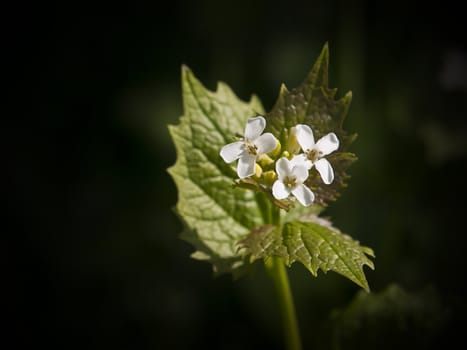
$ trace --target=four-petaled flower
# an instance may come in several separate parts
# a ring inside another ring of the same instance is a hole
[[[304,153],[295,156],[292,160],[292,164],[297,165],[301,164],[306,166],[308,170],[315,166],[325,184],[330,184],[334,179],[334,172],[332,167],[328,160],[323,157],[337,150],[339,146],[339,141],[336,135],[331,132],[321,138],[315,143],[312,129],[307,125],[299,124],[295,126],[296,138]]]
[[[244,137],[241,141],[231,143],[223,147],[220,152],[221,157],[223,158],[225,162],[230,163],[238,159],[237,171],[239,178],[243,179],[253,175],[255,171],[256,160],[259,155],[271,152],[276,148],[278,141],[271,133],[262,134],[263,131],[266,125],[266,120],[261,116],[257,116],[257,117],[249,119],[245,128]]]
[[[334,179],[334,171],[329,161],[323,157],[339,149],[339,141],[336,135],[331,132],[321,138],[315,143],[312,129],[308,125],[298,124],[292,130],[293,134],[304,153],[295,156],[290,160],[284,157],[280,158],[276,163],[276,171],[278,178],[272,186],[272,193],[275,198],[281,200],[293,195],[302,205],[307,206],[311,205],[315,198],[314,193],[304,183],[308,177],[310,169],[315,166],[325,184],[330,184]],[[262,134],[266,126],[266,121],[264,117],[259,116],[248,119],[243,138],[239,141],[228,144],[221,149],[220,154],[225,162],[230,163],[238,159],[237,172],[240,179],[246,178],[255,174],[256,161],[260,155],[272,152],[277,147],[278,141],[271,133]]]
[[[286,158],[282,157],[276,162],[276,170],[278,178],[273,185],[272,190],[273,196],[277,199],[285,199],[291,194],[297,198],[297,199],[302,205],[307,206],[311,205],[314,200],[314,193],[306,186],[302,183],[308,178],[308,170],[304,164],[294,164]]]

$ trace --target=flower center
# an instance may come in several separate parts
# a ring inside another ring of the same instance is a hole
[[[244,146],[247,151],[252,155],[257,155],[257,153],[258,147],[254,144],[251,142],[247,140],[245,140],[245,142]]]
[[[314,163],[315,162],[322,156],[322,152],[315,149],[310,149],[312,150],[307,150],[306,153],[307,159]]]
[[[286,186],[287,187],[291,189],[296,186],[297,182],[295,177],[291,176],[292,177],[286,176],[283,180],[283,182]]]

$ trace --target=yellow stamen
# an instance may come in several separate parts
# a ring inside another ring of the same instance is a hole
[[[296,178],[294,177],[290,177],[286,176],[283,181],[283,182],[288,188],[292,188],[296,186]]]
[[[313,150],[307,150],[306,153],[307,159],[311,161],[312,162],[314,162],[318,160],[322,154],[323,153],[315,149],[311,149]]]

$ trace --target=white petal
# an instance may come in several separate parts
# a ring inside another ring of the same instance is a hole
[[[290,176],[291,174],[291,168],[290,163],[288,159],[284,157],[281,157],[276,163],[276,171],[278,175],[279,180],[283,181],[282,180],[287,176]]]
[[[307,167],[306,169],[305,165],[297,165],[292,168],[292,173],[298,181],[299,183],[303,183],[307,178],[309,173]]]
[[[245,128],[245,135],[244,133],[245,138],[249,140],[253,140],[259,137],[263,131],[266,125],[266,121],[264,117],[260,116],[257,117],[248,119],[247,124]]]
[[[255,172],[256,156],[247,153],[245,154],[244,154],[240,157],[238,162],[237,171],[239,178],[243,179],[253,175]]]
[[[306,151],[312,149],[315,145],[313,133],[312,129],[307,125],[302,124],[298,124],[297,126],[296,124],[296,135],[298,142],[303,150],[304,151]]]
[[[328,155],[338,149],[339,145],[339,141],[337,137],[334,133],[329,133],[321,138],[316,144],[316,148],[321,152],[320,156]]]
[[[221,149],[220,154],[223,159],[226,163],[230,163],[234,161],[239,158],[244,151],[244,142],[239,141],[237,142],[231,143],[225,146]]]
[[[290,165],[293,169],[294,166],[300,165],[305,166],[309,171],[313,165],[313,163],[309,160],[307,158],[306,154],[302,153],[293,157],[291,161],[290,159]]]
[[[322,179],[325,184],[331,184],[334,179],[334,174],[333,169],[331,165],[327,159],[323,158],[315,162],[314,164],[317,170],[320,174]]]
[[[304,206],[308,206],[312,204],[314,200],[315,197],[313,192],[306,186],[302,184],[301,184],[297,186],[292,190],[293,195],[297,198],[297,200]]]
[[[268,153],[272,151],[276,148],[278,142],[276,138],[270,133],[265,133],[254,140],[254,144],[258,147],[258,154]]]
[[[277,199],[283,199],[288,197],[290,193],[290,189],[282,182],[280,180],[276,180],[274,184],[273,185],[272,190],[273,196]]]

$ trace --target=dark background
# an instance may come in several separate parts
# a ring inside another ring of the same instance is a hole
[[[282,339],[278,309],[271,286],[260,265],[252,276],[233,282],[230,276],[213,278],[208,264],[189,259],[192,248],[177,237],[182,228],[172,209],[176,202],[176,188],[165,169],[175,162],[175,153],[165,125],[176,123],[181,114],[180,65],[187,64],[207,87],[213,90],[218,79],[227,82],[242,99],[258,93],[267,111],[272,107],[282,81],[291,88],[298,85],[311,67],[325,41],[330,42],[330,83],[342,94],[352,89],[354,98],[345,128],[360,135],[352,149],[360,159],[350,170],[352,180],[340,200],[325,211],[340,228],[376,251],[376,271],[366,271],[372,291],[378,295],[395,283],[385,295],[340,314],[360,289],[334,272],[314,278],[299,265],[289,270],[305,349],[438,348],[460,339],[466,325],[465,250],[467,127],[467,55],[464,11],[447,1],[432,6],[393,2],[335,1],[321,2],[220,1],[206,0],[144,4],[102,5],[82,2],[22,4],[4,14],[12,22],[6,26],[4,74],[14,80],[7,88],[13,108],[4,116],[9,123],[4,129],[7,213],[6,236],[13,239],[13,249],[6,248],[4,260],[7,320],[15,346],[73,349],[282,349]]]

